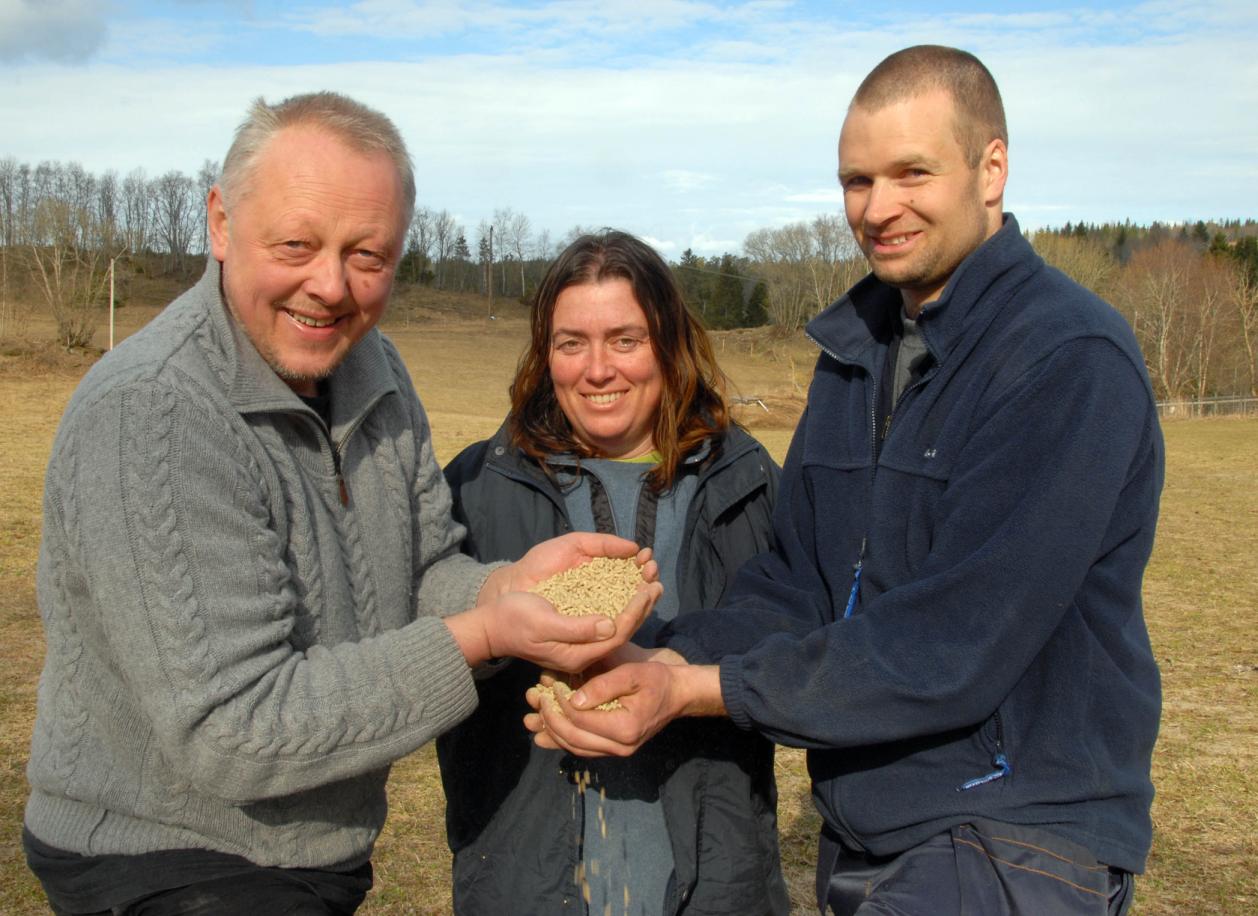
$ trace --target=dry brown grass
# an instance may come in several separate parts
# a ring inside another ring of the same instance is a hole
[[[1144,916],[1186,913],[1249,913],[1258,907],[1258,845],[1252,825],[1258,805],[1258,642],[1253,634],[1253,610],[1258,604],[1258,493],[1253,469],[1258,448],[1258,421],[1210,420],[1167,424],[1168,472],[1157,548],[1146,580],[1147,616],[1164,677],[1165,709],[1156,758],[1155,846],[1147,875],[1139,881],[1136,911]],[[91,357],[0,341],[0,400],[7,454],[0,473],[0,662],[6,669],[0,700],[0,910],[14,914],[47,912],[36,884],[22,864],[18,836],[26,789],[24,771],[43,644],[32,586],[39,528],[41,480],[57,418]],[[440,460],[495,430],[507,407],[506,388],[527,331],[520,311],[501,308],[498,322],[472,318],[455,303],[417,304],[391,319],[388,329],[409,364],[432,421]],[[397,764],[390,782],[391,815],[376,852],[377,883],[364,914],[449,913],[449,854],[444,842],[442,794],[431,747]],[[738,412],[781,461],[811,372],[812,350],[801,339],[783,342],[758,331],[717,334],[717,352],[743,398],[754,398]],[[797,911],[809,913],[817,826],[801,752],[783,749],[778,756],[782,848]],[[130,308],[121,313],[123,335],[151,316],[152,309]],[[38,320],[27,331],[42,333]]]

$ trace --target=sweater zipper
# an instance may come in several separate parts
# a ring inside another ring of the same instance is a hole
[[[342,446],[349,441],[383,396],[379,395],[363,408],[354,422],[346,431],[339,444],[332,440],[330,428],[320,419],[320,425],[323,429],[331,451],[339,499],[343,507],[349,507],[350,496],[347,485],[342,469]]]
[[[349,507],[349,494],[347,484],[342,469],[342,446],[349,440],[359,427],[368,410],[364,412],[346,432],[340,444],[332,441],[330,430],[328,430],[328,440],[332,454],[335,475],[337,483],[339,499],[343,507]]]
[[[347,507],[349,500],[348,490],[342,473],[340,455],[336,445],[332,439],[330,430],[321,417],[315,417],[310,420],[316,428],[316,433],[323,441],[328,446],[333,465],[334,475],[337,485],[339,501],[343,507]]]

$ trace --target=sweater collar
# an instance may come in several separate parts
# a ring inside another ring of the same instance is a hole
[[[212,333],[213,345],[218,351],[230,401],[242,415],[279,412],[313,412],[264,360],[227,307],[221,289],[221,264],[210,256],[204,275],[192,291],[207,313]],[[383,396],[398,390],[380,332],[373,327],[350,351],[327,381],[331,398],[333,439],[339,440],[339,433],[354,426]]]
[[[950,277],[939,298],[924,307],[918,319],[924,339],[936,362],[942,364],[975,322],[987,323],[993,317],[986,312],[997,305],[997,299],[985,296],[994,286],[1018,286],[1041,262],[1022,235],[1015,217],[1005,212],[1002,228],[967,256]],[[870,273],[807,325],[807,335],[830,355],[841,362],[857,365],[872,373],[880,366],[882,347],[889,342],[902,301],[898,290],[883,283]]]

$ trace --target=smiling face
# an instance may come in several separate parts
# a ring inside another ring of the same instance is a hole
[[[209,226],[213,254],[222,264],[223,288],[228,307],[267,364],[299,394],[315,395],[317,381],[331,374],[363,336],[379,321],[388,300],[403,240],[403,196],[401,179],[388,154],[356,152],[333,134],[314,126],[292,126],[279,130],[259,154],[245,187],[228,206],[218,186],[209,196]]]
[[[558,296],[552,314],[549,371],[557,399],[577,440],[605,458],[633,458],[653,450],[653,429],[663,390],[661,369],[651,344],[647,319],[628,280],[617,278],[566,287]]]
[[[839,144],[839,176],[843,191],[847,220],[876,277],[901,291],[907,312],[914,317],[924,304],[937,298],[960,262],[1000,228],[1003,191],[1008,172],[1005,142],[993,139],[983,151],[977,167],[971,167],[957,136],[954,106],[949,92],[936,89],[871,110],[854,104],[844,121]]]

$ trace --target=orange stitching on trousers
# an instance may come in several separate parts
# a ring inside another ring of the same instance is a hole
[[[1050,872],[1018,864],[992,855],[980,844],[955,836],[956,841],[977,849],[990,859],[1016,869],[1022,870],[1041,875],[1061,882],[1080,891],[1097,896],[1108,898],[1108,894],[1090,889],[1077,884]]]
[[[1100,864],[1088,866],[1056,853],[1051,850],[1021,841],[1005,837],[992,836],[989,838],[1036,851],[1070,864],[1082,869],[1090,871],[1108,871],[1108,866]]]

